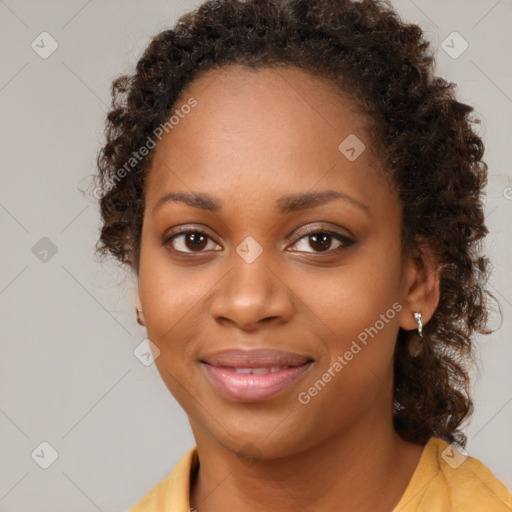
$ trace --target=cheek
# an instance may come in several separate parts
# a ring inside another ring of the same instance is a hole
[[[388,403],[381,398],[388,393],[392,382],[394,348],[399,325],[397,317],[403,306],[399,303],[394,274],[382,262],[369,273],[364,260],[360,259],[352,268],[338,269],[337,278],[325,279],[321,288],[318,281],[315,293],[309,293],[308,304],[314,313],[314,320],[322,329],[319,338],[325,346],[326,357],[321,359],[314,374],[305,383],[298,398],[300,404],[310,404],[303,410],[322,418],[329,410],[329,417],[325,419],[324,427],[336,429],[340,424],[354,422],[362,410],[371,410],[377,402]]]
[[[322,276],[304,274],[301,279],[306,284],[299,293],[310,307],[314,307],[319,317],[336,333],[344,336],[357,334],[357,329],[362,330],[377,320],[381,314],[385,313],[399,297],[399,268],[392,256],[376,258],[359,253],[355,256],[350,264],[341,266]]]
[[[204,274],[170,264],[165,258],[154,257],[144,260],[142,256],[139,277],[139,292],[146,322],[147,337],[158,346],[161,354],[154,360],[162,379],[171,393],[184,409],[188,410],[193,406],[194,400],[191,394],[195,378],[189,362],[197,356],[194,351],[198,330],[201,332],[200,323],[200,306],[202,298],[215,281],[208,285],[208,278]]]
[[[159,347],[160,355],[155,361],[166,384],[180,402],[181,383],[188,382],[192,384],[194,380],[195,362],[204,349],[205,333],[212,332],[213,318],[208,315],[208,297],[212,290],[219,286],[219,281],[226,270],[214,265],[176,265],[163,251],[153,249],[141,254],[141,261],[139,277],[139,292],[146,322],[147,336]]]
[[[324,278],[304,280],[307,284],[300,293],[301,297],[307,297],[306,302],[323,334],[323,341],[329,354],[329,360],[324,362],[320,371],[325,371],[341,356],[347,363],[343,370],[347,377],[361,378],[363,370],[369,376],[368,368],[380,375],[388,371],[393,358],[394,347],[399,325],[399,313],[404,306],[400,303],[399,285],[400,279],[400,267],[397,263],[398,253],[391,246],[378,253],[378,257],[368,252],[361,251],[351,263],[338,268]]]
[[[175,344],[190,325],[191,321],[198,315],[201,299],[209,288],[207,276],[190,270],[171,265],[163,261],[159,261],[155,258],[147,266],[142,263],[139,278],[139,292],[144,310],[148,333],[165,345]]]

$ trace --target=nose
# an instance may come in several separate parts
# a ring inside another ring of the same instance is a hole
[[[232,267],[220,281],[211,301],[211,316],[219,323],[232,324],[245,331],[253,331],[270,322],[278,324],[288,322],[292,316],[294,310],[293,295],[287,284],[279,277],[278,272],[270,267],[267,260],[261,256],[250,264],[235,254]]]

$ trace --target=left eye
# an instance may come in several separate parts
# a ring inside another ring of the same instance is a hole
[[[314,230],[303,235],[294,245],[300,244],[303,240],[305,245],[309,243],[309,247],[317,248],[316,252],[334,252],[341,248],[348,247],[354,244],[354,241],[347,237],[339,233],[323,230]],[[329,248],[333,242],[333,238],[339,245],[333,249]],[[306,250],[303,252],[312,252]]]

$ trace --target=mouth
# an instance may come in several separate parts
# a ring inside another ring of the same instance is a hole
[[[309,370],[315,360],[310,357],[288,352],[266,349],[243,350],[233,349],[219,352],[210,355],[200,360],[202,366],[208,379],[218,392],[235,401],[250,402],[262,401],[270,398],[295,384],[305,372]]]

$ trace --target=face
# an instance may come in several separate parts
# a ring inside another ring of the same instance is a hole
[[[401,206],[372,154],[365,120],[350,99],[341,97],[328,82],[293,68],[253,70],[234,67],[209,72],[192,83],[175,106],[176,111],[192,97],[198,102],[158,144],[148,176],[139,271],[139,301],[150,340],[161,350],[155,362],[164,381],[188,415],[196,438],[208,437],[235,452],[248,443],[266,457],[291,455],[356,427],[391,420],[393,351],[399,327],[405,325],[403,307],[408,292],[407,265],[400,252]]]

